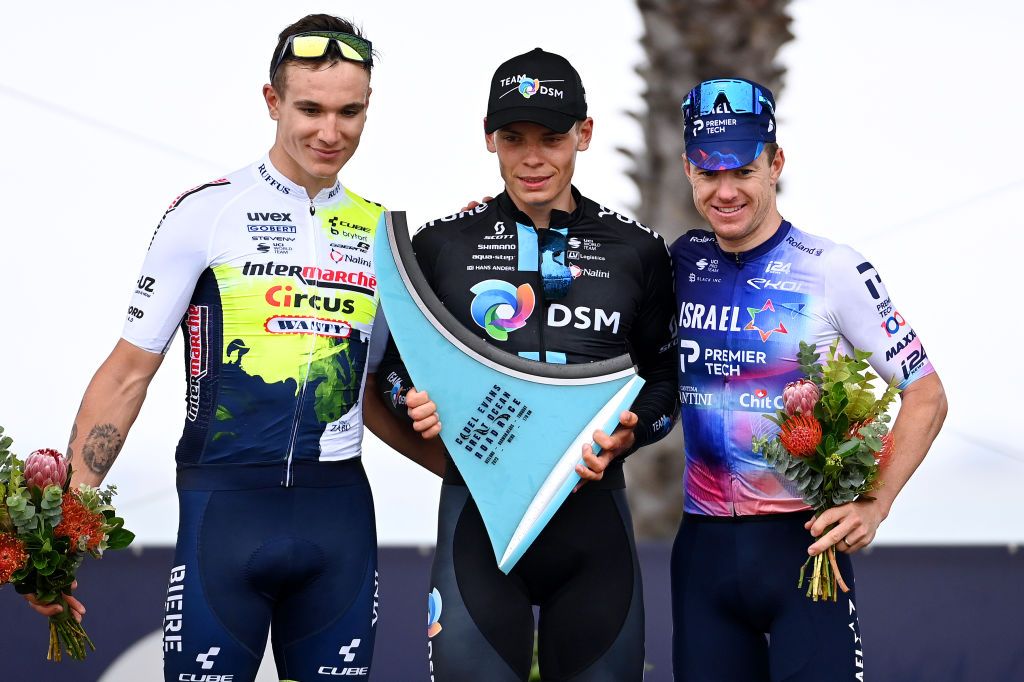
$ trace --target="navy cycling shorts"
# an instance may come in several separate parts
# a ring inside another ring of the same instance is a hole
[[[673,663],[676,682],[840,682],[864,679],[864,660],[855,602],[854,577],[849,555],[837,553],[838,566],[851,592],[841,593],[837,601],[815,602],[805,596],[806,586],[797,588],[799,570],[814,539],[804,527],[810,512],[740,517],[709,517],[685,514],[673,547],[671,569],[673,613]]]
[[[254,680],[264,653],[269,629],[278,673],[281,680],[368,679],[373,648],[378,604],[375,524],[370,490],[360,461],[315,463],[315,477],[296,476],[296,485],[229,489],[203,475],[184,480],[179,470],[180,517],[177,546],[166,597],[163,630],[165,680],[199,682]],[[240,476],[223,477],[237,482]]]

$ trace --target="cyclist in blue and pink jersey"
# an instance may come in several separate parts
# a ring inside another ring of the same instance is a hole
[[[75,462],[74,483],[99,484],[113,463],[143,403],[147,389],[180,325],[184,338],[186,391],[184,428],[176,454],[180,520],[163,617],[164,676],[168,680],[252,680],[256,676],[271,629],[275,663],[281,680],[368,679],[377,623],[378,589],[373,501],[361,460],[363,424],[400,450],[403,431],[378,398],[373,381],[386,336],[374,328],[378,304],[372,249],[384,208],[343,186],[337,176],[358,148],[369,102],[373,47],[348,21],[329,15],[309,15],[280,33],[263,94],[277,133],[270,151],[244,168],[181,194],[169,207],[153,237],[129,305],[122,336],[89,385],[72,430],[67,456]],[[423,464],[440,474],[444,456],[439,447],[434,461],[420,448]],[[60,607],[36,607],[48,615]]]
[[[686,174],[692,186],[694,203],[713,230],[690,230],[672,245],[678,309],[679,383],[686,456],[684,517],[674,545],[672,559],[675,679],[713,682],[774,680],[829,681],[863,679],[863,657],[853,589],[838,602],[813,603],[794,584],[795,562],[803,551],[815,555],[838,542],[840,569],[849,582],[853,575],[849,555],[870,544],[897,495],[926,454],[944,419],[946,406],[942,385],[917,335],[889,294],[874,266],[854,249],[805,232],[783,219],[776,205],[776,188],[786,159],[775,139],[775,102],[768,88],[743,79],[721,79],[699,83],[683,102]],[[843,353],[854,347],[873,353],[868,361],[885,381],[897,378],[904,393],[893,429],[895,452],[883,467],[875,499],[861,499],[814,517],[795,488],[752,450],[752,436],[770,432],[765,415],[779,410],[784,386],[802,376],[796,357],[800,341],[813,342],[822,353],[836,338]]]

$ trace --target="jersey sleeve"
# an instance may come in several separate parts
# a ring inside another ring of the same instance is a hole
[[[645,383],[631,409],[638,417],[638,424],[634,432],[636,439],[635,449],[654,442],[667,435],[678,413],[678,396],[676,371],[674,309],[675,301],[671,260],[663,240],[659,237],[642,256],[643,280],[643,296],[638,315],[629,336],[629,345]]]
[[[389,328],[385,317],[383,313],[383,309],[378,300],[377,310],[375,315],[371,332],[371,336],[366,365],[368,373],[377,373],[384,355],[390,334]]]
[[[154,353],[165,353],[175,332],[185,313],[200,275],[209,266],[208,247],[214,227],[212,220],[202,212],[203,202],[185,200],[171,205],[158,226],[147,253],[129,305],[121,337],[138,347]]]
[[[854,249],[843,246],[837,248],[831,262],[827,264],[826,275],[828,284],[827,295],[835,328],[841,336],[841,351],[852,355],[852,347],[872,353],[868,360],[879,376],[887,382],[896,377],[900,388],[905,388],[915,381],[935,371],[915,331],[889,295],[880,275],[870,262]]]

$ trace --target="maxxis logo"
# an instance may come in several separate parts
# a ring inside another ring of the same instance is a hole
[[[471,315],[475,323],[486,331],[490,337],[500,341],[506,341],[510,332],[524,327],[535,307],[535,295],[530,285],[522,284],[517,287],[503,280],[489,279],[478,283],[469,290],[477,296],[471,301]]]

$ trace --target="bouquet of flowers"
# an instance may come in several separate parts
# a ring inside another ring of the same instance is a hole
[[[119,549],[129,546],[135,535],[123,527],[123,520],[118,518],[110,501],[117,490],[111,485],[100,491],[82,483],[77,490],[70,490],[71,466],[58,451],[47,449],[34,451],[23,462],[8,450],[13,441],[0,426],[0,586],[10,582],[20,594],[34,593],[41,604],[61,604],[63,611],[49,618],[49,639],[48,660],[61,661],[62,647],[72,658],[80,660],[86,656],[86,646],[95,647],[83,628],[73,617],[63,596],[74,581],[77,570],[86,554],[100,558],[106,549]]]
[[[778,426],[778,432],[768,436],[754,436],[753,446],[782,476],[794,483],[805,501],[819,515],[826,510],[860,499],[872,499],[867,495],[875,488],[880,465],[892,450],[892,437],[889,431],[890,416],[885,412],[899,392],[896,381],[891,382],[877,399],[870,382],[878,377],[871,373],[867,361],[870,353],[855,349],[852,357],[838,353],[838,338],[829,349],[829,359],[821,365],[814,346],[801,341],[798,361],[806,378],[787,384],[782,396],[785,409],[764,417]],[[807,559],[800,571],[798,588],[808,579],[807,596],[813,599],[837,599],[837,588],[849,591],[840,574],[833,545],[824,553]]]

